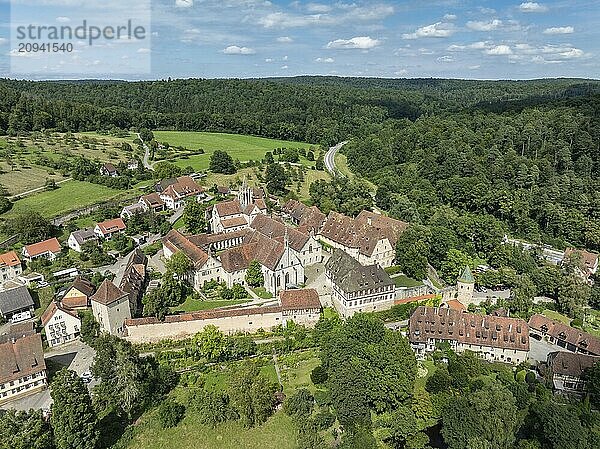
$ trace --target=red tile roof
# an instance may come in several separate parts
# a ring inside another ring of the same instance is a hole
[[[298,289],[294,290],[288,290],[280,292],[280,299],[282,310],[287,311],[291,310],[312,309],[320,309],[321,305],[317,291],[314,289]]]
[[[209,255],[204,251],[192,242],[185,236],[176,230],[171,230],[162,240],[163,244],[170,250],[173,252],[181,251],[185,255],[191,260],[195,267],[201,267],[208,261]]]
[[[33,244],[25,246],[25,250],[29,256],[29,257],[33,257],[50,252],[55,254],[61,252],[61,247],[59,242],[56,238],[52,238],[47,240]]]
[[[224,229],[228,229],[242,226],[246,226],[248,223],[244,217],[236,217],[234,218],[221,220],[221,224]]]
[[[520,319],[474,314],[446,308],[435,308],[419,306],[411,316],[409,322],[410,333],[409,338],[412,343],[426,343],[429,339],[444,340],[453,340],[461,343],[525,351],[529,351],[529,328],[526,322]]]
[[[115,219],[109,220],[97,224],[100,230],[103,235],[112,234],[112,233],[122,231],[126,229],[126,225],[120,217]]]
[[[162,195],[168,196],[174,199],[178,199],[200,194],[204,191],[202,187],[197,184],[191,177],[187,176],[183,176],[178,178],[177,178],[176,182],[168,186],[161,194]]]
[[[2,384],[22,378],[45,370],[46,366],[43,354],[41,334],[32,334],[16,339],[13,344],[12,340],[0,345],[0,384]]]
[[[573,254],[579,254],[581,257],[583,263],[587,269],[591,271],[597,266],[598,262],[598,254],[596,253],[589,252],[585,250],[580,250],[572,248],[566,248],[564,255],[565,259],[569,257]]]
[[[98,289],[95,294],[90,297],[91,301],[94,302],[105,305],[109,305],[129,295],[113,284],[111,280],[105,279]]]
[[[0,267],[2,267],[6,266],[11,267],[16,266],[21,264],[21,262],[15,251],[9,251],[9,252],[2,254],[0,254]]]
[[[309,239],[308,235],[288,226],[281,222],[265,215],[259,215],[252,221],[251,228],[270,238],[274,238],[278,239],[284,237],[287,230],[289,244],[291,248],[298,252],[301,251]]]
[[[459,311],[463,311],[463,312],[467,310],[467,307],[459,301],[455,299],[454,299],[447,301],[447,304],[448,308]]]
[[[164,206],[164,202],[160,197],[160,195],[156,192],[142,196],[140,199],[150,207],[153,208],[157,208],[163,206]]]
[[[567,342],[582,351],[586,351],[594,355],[600,355],[600,339],[590,334],[583,331],[550,319],[543,315],[535,314],[529,319],[529,327],[537,331]]]
[[[242,214],[242,209],[239,200],[235,199],[236,200],[227,201],[218,203],[214,206],[220,218],[226,217],[232,215]]]
[[[42,315],[41,320],[42,326],[45,326],[48,322],[54,315],[57,310],[59,310],[72,316],[78,318],[78,314],[75,312],[62,307],[53,300]]]

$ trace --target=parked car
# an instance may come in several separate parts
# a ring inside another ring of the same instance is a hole
[[[86,371],[80,375],[81,378],[84,383],[89,383],[92,381],[93,377],[90,371]]]

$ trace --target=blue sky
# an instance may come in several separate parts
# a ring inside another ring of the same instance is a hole
[[[47,62],[33,74],[10,72],[11,52],[11,5],[4,0],[0,0],[0,76],[27,78],[62,78],[68,71],[63,67],[74,67],[81,77],[143,79],[202,77],[249,77],[290,76],[308,74],[350,76],[403,77],[440,77],[486,79],[526,79],[544,77],[599,77],[600,26],[600,1],[576,1],[565,0],[532,2],[510,1],[377,1],[343,0],[334,2],[257,0],[151,0],[151,39],[128,47],[127,53],[119,53],[118,46],[94,46],[94,58],[84,51]],[[13,0],[12,9],[39,23],[75,21],[75,17],[91,17],[88,10],[83,15],[85,0]],[[98,2],[106,12],[139,1],[105,0]],[[128,14],[122,10],[108,14],[113,19]],[[150,66],[136,71],[145,60],[152,61]]]

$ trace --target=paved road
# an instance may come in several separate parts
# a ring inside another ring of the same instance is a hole
[[[332,147],[330,147],[324,158],[324,162],[326,170],[334,176],[338,175],[344,178],[344,175],[337,170],[335,166],[335,155],[339,149],[343,147],[348,142],[344,141]]]
[[[146,143],[141,139],[140,133],[136,133],[138,137],[142,143],[143,149],[144,147],[145,153],[143,159],[143,165],[146,169],[151,170],[153,171],[154,169],[153,165],[149,162],[150,152],[150,150]]]

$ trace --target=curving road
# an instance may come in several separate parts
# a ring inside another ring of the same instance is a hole
[[[329,148],[329,149],[325,155],[324,160],[325,167],[327,171],[335,177],[336,176],[344,177],[344,175],[336,169],[335,164],[335,155],[339,149],[349,142],[345,141],[334,146]]]
[[[153,165],[149,162],[150,152],[150,150],[146,143],[141,139],[141,137],[140,133],[136,133],[138,137],[142,143],[145,153],[143,159],[143,165],[146,169],[151,170],[153,171],[154,169]]]

